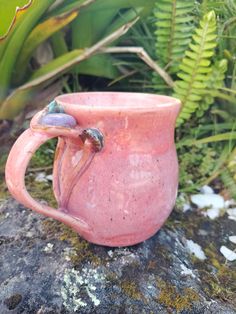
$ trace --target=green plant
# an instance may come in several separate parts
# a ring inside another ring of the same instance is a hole
[[[216,46],[216,40],[217,36],[216,31],[216,19],[214,11],[212,11],[204,16],[200,23],[200,27],[195,30],[195,34],[193,35],[193,39],[189,46],[189,49],[185,52],[185,56],[182,61],[179,67],[180,71],[177,76],[181,79],[175,82],[174,95],[175,97],[180,99],[182,103],[182,107],[181,112],[178,118],[177,125],[181,125],[184,121],[189,120],[190,116],[197,110],[200,103],[205,95],[207,86],[209,83],[212,73],[212,58],[214,55],[214,50]],[[201,110],[204,109],[202,105]]]
[[[202,98],[198,105],[198,107],[196,113],[197,117],[202,117],[205,111],[207,111],[209,108],[214,102],[214,100],[217,95],[220,88],[224,85],[225,75],[225,74],[227,70],[227,65],[228,63],[226,59],[221,59],[223,60],[217,61],[213,64],[211,69],[211,73],[208,80],[206,84],[205,90],[202,96]]]
[[[177,128],[176,132],[178,153],[180,162],[180,185],[182,190],[193,191],[203,184],[208,184],[218,176],[230,190],[234,197],[236,183],[232,163],[236,154],[235,148],[236,136],[234,119],[236,112],[235,104],[236,70],[235,54],[236,24],[235,14],[236,6],[233,0],[219,2],[211,0],[195,1],[175,0],[177,1],[162,0],[156,2],[154,16],[155,31],[153,31],[155,42],[155,59],[167,72],[175,82],[174,88],[164,82],[156,72],[153,75],[153,89],[157,92],[173,95],[181,100],[182,104],[181,112],[177,121]],[[189,181],[194,182],[189,186],[185,183]]]
[[[171,1],[165,0],[157,1],[156,0],[156,4],[154,14],[156,21],[155,23],[156,27],[155,36],[156,34],[156,55],[162,66],[171,73],[177,73],[179,64],[190,41],[192,35],[194,18],[193,13],[195,1],[193,0],[184,0],[180,1],[176,0]]]
[[[82,74],[102,75],[109,78],[114,78],[119,75],[119,71],[113,65],[114,60],[110,57],[104,57],[98,49],[116,42],[137,20],[137,16],[145,16],[151,11],[155,0],[147,0],[144,5],[142,0],[132,0],[128,1],[118,0],[116,2],[104,0],[73,0],[69,2],[65,0],[55,6],[54,0],[43,0],[39,1],[31,0],[21,15],[16,15],[14,24],[0,42],[0,69],[1,73],[0,82],[0,119],[13,119],[32,98],[67,73],[75,75],[75,83],[78,78],[77,73]],[[32,66],[32,57],[37,47],[49,39],[55,58],[39,68]],[[70,32],[62,31],[70,22],[74,21]],[[74,67],[80,63],[81,67]],[[85,64],[81,63],[88,59]]]
[[[220,178],[226,189],[228,189],[229,192],[234,199],[236,199],[236,148],[234,147],[230,153],[228,155],[226,159],[222,162],[218,168],[216,173]]]
[[[192,147],[189,151],[189,147],[182,149],[179,154],[180,174],[180,191],[191,191],[204,184],[213,172],[215,165],[215,161],[219,156],[219,152],[216,152],[214,148],[209,147],[205,144],[199,145]]]

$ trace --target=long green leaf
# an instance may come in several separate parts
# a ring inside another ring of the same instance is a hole
[[[72,24],[72,48],[75,49],[83,48],[92,46],[96,42],[103,37],[102,35],[116,14],[118,10],[112,9],[103,11],[99,10],[96,14],[96,19],[94,19],[94,12],[89,11],[84,9],[81,14]],[[73,72],[84,74],[96,75],[101,72],[101,68],[104,63],[101,58],[103,56],[99,56],[94,59],[84,61],[85,64],[79,65],[74,68]],[[116,70],[112,63],[106,62],[106,66],[107,74],[102,76],[104,77],[110,76],[112,72],[114,74]],[[111,78],[115,78],[112,74]]]
[[[25,100],[31,92],[41,88],[42,84],[45,87],[48,82],[52,82],[61,75],[71,70],[72,67],[80,62],[81,62],[94,55],[100,51],[100,49],[110,44],[118,38],[126,33],[137,21],[137,18],[131,22],[124,25],[108,36],[91,47],[82,52],[81,50],[73,51],[54,60],[43,67],[34,74],[37,77],[13,91],[3,103],[0,109],[0,119],[12,119],[19,111],[24,105]]]
[[[73,48],[83,48],[91,46],[98,40],[108,35],[121,26],[135,18],[139,14],[141,15],[143,10],[150,8],[151,0],[144,4],[139,1],[129,1],[125,2],[119,0],[114,2],[110,1],[99,0],[82,10],[80,15],[72,24],[72,44]],[[85,65],[82,63],[73,70],[79,73],[83,73],[79,70],[88,68],[91,69],[90,74],[93,75],[98,75],[95,73],[101,73],[102,65],[104,62],[99,63],[99,58],[96,63],[87,59]],[[115,73],[118,73],[112,62],[106,62],[106,74],[103,70],[103,76],[113,78]],[[126,8],[126,11],[121,14],[119,9],[123,9]],[[103,57],[99,57],[101,61]],[[114,41],[113,44],[117,44]],[[113,60],[111,58],[107,60]],[[96,19],[93,17],[96,16]]]
[[[109,55],[104,55],[100,54],[102,55],[97,55],[90,58],[78,64],[76,68],[79,74],[89,75],[107,78],[110,79],[114,79],[120,75],[120,72],[118,71],[116,66],[114,66],[115,60]]]
[[[103,77],[113,79],[119,75],[119,72],[116,67],[110,65],[114,64],[114,59],[110,56],[105,55],[97,55],[93,56],[88,59],[81,62],[77,65],[78,72],[82,74]],[[30,79],[32,80],[51,72],[55,70],[60,66],[67,63],[80,55],[84,53],[84,49],[75,49],[72,51],[66,53],[51,61],[47,64],[43,66],[38,70],[34,72]]]
[[[19,78],[23,80],[29,60],[35,50],[41,43],[47,39],[53,34],[68,24],[78,16],[78,10],[74,11],[66,13],[50,18],[42,23],[39,24],[35,27],[26,40],[17,61],[16,68],[16,74],[19,82]]]
[[[225,132],[227,133],[223,133],[211,136],[196,140],[191,139],[187,139],[178,143],[176,146],[178,148],[185,146],[190,146],[199,145],[203,144],[216,142],[223,141],[229,141],[236,140],[236,132]]]
[[[25,15],[21,23],[13,34],[12,33],[11,39],[7,46],[1,59],[0,66],[0,87],[1,85],[0,94],[0,103],[4,99],[8,92],[10,85],[11,78],[14,73],[14,67],[19,53],[23,45],[25,40],[39,19],[48,8],[55,0],[41,0],[39,1],[34,1],[32,5],[28,10]]]
[[[156,0],[102,0],[90,0],[84,1],[72,0],[69,2],[70,1],[65,1],[62,5],[53,11],[49,13],[50,15],[59,14],[78,7],[78,5],[82,3],[83,2],[91,2],[92,4],[84,8],[83,11],[88,11],[93,12],[94,16],[96,18],[96,14],[99,10],[104,12],[104,11],[113,9],[116,10],[132,8],[136,9],[141,7],[144,8],[143,15],[144,16],[146,16],[151,13],[154,7],[155,3]]]
[[[30,79],[30,81],[34,80],[45,75],[54,71],[56,71],[60,68],[64,68],[62,72],[61,70],[58,74],[62,75],[68,69],[65,65],[69,63],[76,58],[77,58],[85,51],[82,49],[76,49],[74,50],[69,52],[54,59],[40,68],[36,71],[33,74]]]
[[[65,38],[64,32],[63,31],[59,31],[57,32],[51,36],[50,41],[51,43],[54,56],[57,57],[66,53],[67,51],[68,53],[68,47]]]
[[[69,1],[65,0],[60,4],[55,6],[57,7],[50,9],[47,13],[44,18],[47,19],[50,17],[59,15],[65,13],[69,11],[74,10],[81,8],[81,6],[85,7],[98,0],[71,0]]]
[[[25,6],[23,6],[19,5],[21,9],[16,9],[15,7],[15,14],[13,17],[11,9],[12,10],[16,4],[16,0],[11,1],[13,2],[7,2],[10,4],[6,9],[6,5],[5,0],[0,0],[2,2],[0,10],[0,16],[2,13],[3,17],[2,15],[0,19],[1,23],[6,19],[7,19],[6,23],[7,27],[9,27],[7,31],[8,32],[2,33],[3,35],[0,39],[0,61],[6,48],[11,39],[11,38],[21,24],[29,8],[33,3],[33,0],[27,3],[29,4]],[[10,21],[12,23],[9,25]]]
[[[24,11],[29,7],[32,2],[32,0],[12,0],[10,1],[0,0],[0,40],[4,39],[7,36],[14,25],[19,16]]]
[[[99,10],[96,14],[96,20],[94,17],[94,12],[89,10],[84,9],[81,14],[72,24],[72,48],[75,49],[89,47],[102,38],[105,30],[110,25],[112,20],[117,13],[117,9],[112,9],[103,11]]]

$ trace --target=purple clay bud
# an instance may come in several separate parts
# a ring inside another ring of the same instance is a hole
[[[62,113],[54,113],[50,114],[47,114],[41,118],[40,123],[40,124],[50,126],[59,126],[68,128],[72,128],[76,126],[77,123],[74,117],[70,115]]]

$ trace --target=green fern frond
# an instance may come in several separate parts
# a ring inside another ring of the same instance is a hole
[[[209,0],[202,0],[200,7],[200,11],[203,15],[212,10],[213,10],[218,14],[222,13],[225,7],[225,1]]]
[[[179,67],[180,71],[178,75],[181,80],[177,80],[175,83],[174,92],[174,96],[182,101],[182,110],[177,121],[177,125],[181,125],[184,121],[189,119],[192,114],[196,111],[205,94],[208,82],[212,72],[211,61],[217,43],[216,42],[217,35],[216,34],[216,17],[214,11],[212,11],[202,17],[204,18],[200,22],[200,26],[196,29],[191,42],[189,45],[189,50],[187,50],[183,59]]]
[[[156,41],[156,54],[160,64],[163,66],[168,67],[170,73],[176,73],[178,68],[178,64],[180,63],[186,49],[191,39],[193,28],[193,20],[194,18],[192,14],[195,4],[195,0],[156,0],[156,9],[154,13],[156,20],[156,32],[155,32],[157,40]]]
[[[235,182],[236,182],[236,149],[235,147],[230,157],[229,161],[227,165],[228,169],[231,173]]]
[[[232,175],[228,169],[224,169],[220,176],[221,179],[225,187],[226,188],[227,188],[230,193],[231,196],[235,199],[236,199],[236,182],[232,176]]]
[[[225,73],[227,70],[227,65],[228,63],[226,59],[222,59],[221,61],[215,63],[212,67],[212,71],[206,86],[205,92],[196,112],[197,117],[202,117],[205,111],[214,103],[214,99],[219,88],[223,87],[225,77]]]
[[[229,158],[221,172],[220,177],[225,187],[226,188],[227,188],[233,198],[236,199],[236,146],[232,151]]]

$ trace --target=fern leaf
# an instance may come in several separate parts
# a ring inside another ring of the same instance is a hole
[[[225,165],[221,170],[220,177],[225,187],[226,188],[227,188],[229,192],[234,199],[236,199],[236,147],[234,147]]]
[[[156,44],[156,52],[159,62],[162,66],[169,67],[169,73],[176,73],[178,68],[178,64],[180,63],[186,49],[191,39],[193,28],[193,15],[192,13],[195,6],[195,0],[156,0],[156,9],[154,13],[156,20],[156,31],[155,33],[157,37]]]
[[[205,111],[209,109],[210,105],[214,104],[214,99],[217,92],[219,88],[223,87],[225,77],[225,73],[227,70],[227,60],[225,59],[220,60],[222,61],[217,62],[213,65],[211,74],[205,90],[204,95],[200,103],[199,104],[196,114],[197,114],[197,117],[202,117]]]
[[[202,0],[200,7],[200,11],[203,15],[210,11],[214,9],[214,11],[218,14],[222,14],[226,5],[227,1],[223,1],[209,0]]]
[[[174,96],[182,101],[182,110],[177,121],[177,125],[179,125],[189,118],[197,109],[204,96],[204,92],[207,86],[212,70],[211,61],[216,45],[216,17],[214,11],[211,11],[203,17],[203,18],[200,22],[200,26],[195,32],[189,45],[189,49],[186,53],[179,67],[180,71],[178,75],[181,80],[177,80],[175,83],[174,92]],[[188,84],[183,85],[183,81]]]
[[[222,173],[221,172],[220,177],[224,185],[228,190],[233,198],[236,199],[236,182],[233,177],[229,170],[228,169],[224,169]]]
[[[231,157],[230,155],[229,161],[227,165],[228,169],[232,175],[235,182],[236,184],[236,147],[235,147],[232,152]]]

